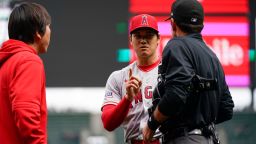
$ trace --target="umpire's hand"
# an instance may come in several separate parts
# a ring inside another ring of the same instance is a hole
[[[143,131],[143,138],[144,144],[150,144],[150,140],[151,141],[153,136],[155,132],[149,128],[147,124],[146,124],[145,128],[144,126],[142,133]]]

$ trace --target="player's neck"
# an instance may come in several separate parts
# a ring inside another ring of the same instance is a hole
[[[160,61],[160,58],[159,58],[153,63],[152,63],[145,65],[141,65],[137,64],[138,68],[142,71],[146,72],[150,71],[159,65]]]
[[[159,60],[159,58],[156,54],[156,56],[154,56],[146,58],[138,58],[137,62],[138,66],[147,66],[151,65],[155,63]]]

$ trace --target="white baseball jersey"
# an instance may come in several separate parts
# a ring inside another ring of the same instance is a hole
[[[117,105],[126,94],[126,87],[125,83],[129,78],[129,70],[131,67],[132,73],[132,75],[137,77],[142,81],[142,85],[139,93],[135,98],[132,103],[132,105],[129,110],[128,114],[125,119],[122,125],[124,129],[125,141],[132,140],[132,139],[141,140],[143,139],[142,134],[142,130],[146,123],[147,124],[148,117],[148,113],[147,111],[150,106],[152,106],[152,102],[153,90],[157,83],[158,71],[158,67],[157,65],[152,69],[148,71],[144,71],[137,66],[137,62],[133,62],[133,63],[129,65],[121,70],[115,71],[110,75],[106,84],[105,96],[103,106],[105,105],[112,104]],[[154,137],[159,137],[161,132],[157,131]]]

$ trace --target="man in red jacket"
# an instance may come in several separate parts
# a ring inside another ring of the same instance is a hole
[[[23,3],[14,8],[10,16],[8,25],[9,37],[10,39],[3,43],[0,49],[0,144],[47,144],[47,132],[46,128],[47,124],[47,112],[45,86],[45,72],[43,63],[38,54],[47,52],[47,49],[49,45],[51,32],[50,27],[51,19],[46,9],[41,5],[34,3]]]

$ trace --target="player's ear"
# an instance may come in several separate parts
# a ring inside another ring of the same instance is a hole
[[[130,44],[132,44],[132,34],[130,34],[129,37]]]
[[[159,31],[157,34],[157,38],[158,40],[157,45],[159,45],[161,37],[160,36]]]
[[[160,35],[157,41],[157,46],[159,46],[160,40]]]

